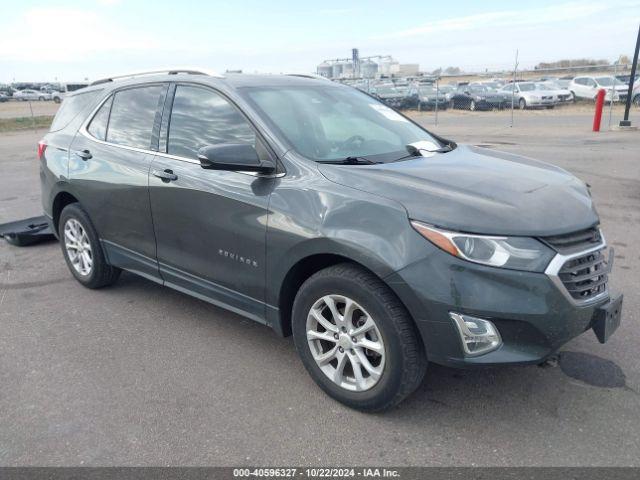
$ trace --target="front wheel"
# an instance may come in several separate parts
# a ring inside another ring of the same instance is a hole
[[[108,265],[96,231],[88,215],[77,203],[66,206],[62,211],[58,225],[58,229],[62,251],[68,267],[75,278],[85,287],[95,289],[113,284],[118,278],[121,272],[118,268]]]
[[[520,110],[525,110],[526,108],[526,100],[523,98],[522,97],[519,101],[519,106]]]
[[[295,345],[305,367],[317,384],[330,396],[350,407],[365,411],[381,411],[396,405],[418,387],[426,371],[426,355],[411,317],[392,291],[378,278],[363,268],[352,264],[344,263],[327,268],[313,275],[301,287],[294,302],[292,326]]]

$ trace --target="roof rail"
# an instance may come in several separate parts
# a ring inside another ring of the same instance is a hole
[[[292,76],[297,77],[315,79],[331,81],[328,79],[320,75],[314,74],[294,73],[287,73],[284,75],[288,76]]]
[[[182,73],[182,74],[203,75],[215,77],[219,78],[223,78],[223,76],[215,72],[203,69],[181,68],[166,68],[168,69],[163,69],[148,71],[135,72],[107,77],[96,80],[90,83],[91,86],[111,82],[117,79],[125,79],[148,75],[159,74],[163,74],[174,75]]]

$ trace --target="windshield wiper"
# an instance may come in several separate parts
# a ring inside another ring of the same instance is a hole
[[[431,150],[416,147],[416,146],[410,144],[405,146],[410,155],[415,156],[421,156],[420,152],[423,151],[429,153],[445,153],[449,152],[453,150],[452,144],[446,144],[439,148]]]
[[[316,162],[318,163],[329,164],[350,165],[377,164],[382,162],[376,162],[371,160],[364,157],[356,156],[350,156],[343,159],[335,160],[320,160]]]

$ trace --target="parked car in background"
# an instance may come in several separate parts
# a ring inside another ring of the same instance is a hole
[[[19,90],[14,92],[13,96],[16,100],[27,101],[40,101],[51,100],[51,94],[48,93],[30,89],[25,89],[23,90]]]
[[[448,84],[443,85],[439,84],[438,87],[439,93],[443,94],[448,103],[450,101],[451,97],[456,91],[456,87],[452,85]]]
[[[569,90],[574,93],[575,99],[595,100],[597,94],[600,89],[604,89],[606,93],[605,96],[605,101],[622,102],[626,101],[627,96],[628,86],[623,84],[616,78],[612,76],[601,76],[597,77],[589,76],[581,76],[573,78],[569,86]]]
[[[408,95],[399,88],[391,84],[384,84],[372,87],[370,93],[387,105],[393,108],[400,109],[405,107]]]
[[[409,89],[409,97],[407,101],[408,108],[416,108],[421,111],[424,110],[435,110],[437,105],[438,110],[445,110],[448,106],[448,101],[445,94],[436,89],[435,85],[431,84],[419,84]]]
[[[69,83],[62,83],[59,85],[59,89],[52,94],[52,98],[55,103],[59,103],[63,100],[67,93],[76,91],[86,87],[90,84],[87,82],[71,82]]]
[[[3,93],[0,92],[0,103],[3,103],[8,101],[9,97],[8,97]]]
[[[620,81],[622,83],[627,85],[628,86],[631,80],[631,75],[616,75],[616,79]],[[640,78],[640,74],[636,74],[634,80],[636,81]]]
[[[480,84],[460,84],[455,93],[451,95],[449,103],[450,108],[467,109],[472,111],[479,110],[490,110],[496,108],[504,108],[507,102],[507,97],[502,93],[492,91],[487,86]]]
[[[640,107],[640,79],[635,81],[634,86],[632,92],[632,101],[635,106]]]
[[[552,81],[545,81],[543,82],[536,82],[536,86],[540,91],[544,92],[548,92],[554,95],[558,104],[564,104],[571,103],[575,100],[574,96],[570,90],[561,87]]]
[[[508,101],[511,102],[511,97],[513,94],[513,103],[521,109],[532,108],[554,108],[557,102],[553,94],[549,91],[544,91],[537,88],[535,82],[516,82],[505,85],[501,90],[504,94],[508,96]]]
[[[478,82],[478,83],[487,87],[491,90],[494,91],[498,91],[505,83],[501,81],[495,80],[488,80],[490,81],[486,81]]]

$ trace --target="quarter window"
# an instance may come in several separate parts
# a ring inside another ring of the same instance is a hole
[[[63,102],[55,117],[51,126],[50,131],[58,131],[64,128],[71,123],[72,120],[93,101],[96,96],[101,90],[94,90],[84,93],[82,93],[67,97]]]
[[[193,86],[179,85],[176,90],[172,110],[168,135],[168,154],[197,159],[197,151],[204,146],[225,143],[244,143],[256,146],[256,136],[251,126],[235,107],[220,95],[209,89]]]
[[[127,89],[117,92],[114,97],[106,136],[106,140],[111,143],[145,149],[150,149],[153,127],[159,101],[165,86],[147,86],[147,87]]]
[[[107,127],[113,98],[111,95],[106,102],[105,101],[93,118],[87,130],[92,136],[100,140],[106,140]]]

